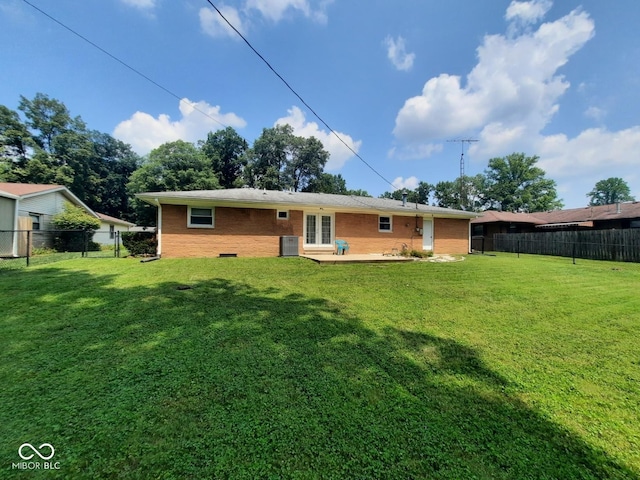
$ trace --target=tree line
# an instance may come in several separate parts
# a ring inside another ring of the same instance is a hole
[[[330,155],[318,139],[295,136],[290,125],[281,125],[264,129],[252,146],[231,127],[208,133],[207,138],[194,144],[180,140],[163,144],[143,157],[136,154],[129,145],[105,133],[89,129],[80,116],[73,117],[63,102],[38,92],[31,100],[21,95],[17,112],[0,104],[0,181],[11,182],[57,184],[64,185],[93,210],[140,224],[154,225],[155,213],[152,208],[135,199],[135,193],[146,191],[164,191],[238,188],[244,186],[256,188],[366,196],[370,196],[367,191],[348,189],[344,177],[323,171]],[[545,177],[545,172],[536,165],[538,157],[515,153],[502,158],[492,158],[483,174],[435,183],[421,182],[414,190],[406,192],[408,201],[445,207],[472,210],[495,209],[532,212],[562,208],[554,181]],[[613,178],[599,182],[589,194],[592,203],[633,199],[624,180]],[[380,197],[401,199],[403,191],[384,192]]]

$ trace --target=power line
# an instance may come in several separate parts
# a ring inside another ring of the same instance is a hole
[[[122,65],[147,81],[159,88],[173,97],[179,100],[180,103],[187,103],[184,99],[175,93],[149,77],[137,69],[133,67],[114,55],[60,21],[27,0],[22,1],[27,4],[48,18],[101,52]],[[196,111],[209,118],[218,124],[227,129],[227,126],[214,117],[205,112],[192,103],[187,104]]]
[[[364,159],[333,130],[328,124],[302,97],[254,47],[247,39],[223,14],[212,2],[211,0],[206,0],[207,2],[218,14],[226,23],[246,44],[284,84],[326,128],[362,162],[380,178],[395,189],[396,187]]]
[[[220,16],[240,37],[249,47],[286,86],[341,143],[372,171],[384,181],[396,190],[396,187],[363,158],[332,128],[328,124],[275,69],[253,46],[228,20],[216,6],[210,0],[206,0]],[[108,51],[51,15],[27,0],[22,1],[46,17],[90,45],[155,86],[159,88],[182,103],[187,103],[183,98]],[[190,102],[189,106],[203,115],[225,128],[228,126]]]

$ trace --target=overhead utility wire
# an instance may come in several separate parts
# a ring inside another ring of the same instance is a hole
[[[27,0],[22,0],[27,4],[62,27],[86,42],[103,53],[146,80],[175,98],[179,100],[180,103],[187,103],[184,99],[138,70],[104,49],[90,40],[66,25]],[[202,110],[192,103],[188,105],[200,113],[214,121],[226,129],[227,126],[214,117]]]
[[[247,39],[223,14],[212,2],[211,0],[206,0],[211,6],[226,23],[247,45],[266,65],[285,85],[314,115],[324,126],[362,162],[379,177],[395,189],[397,188],[380,173],[367,162],[330,127],[301,96],[275,69],[253,46]]]

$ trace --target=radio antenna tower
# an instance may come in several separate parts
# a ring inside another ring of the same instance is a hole
[[[466,207],[465,183],[464,179],[465,175],[464,145],[467,143],[478,142],[478,140],[469,138],[467,139],[461,139],[447,140],[447,142],[458,143],[462,144],[461,145],[460,170],[460,175],[459,179],[460,183],[460,203],[462,208],[465,209]]]

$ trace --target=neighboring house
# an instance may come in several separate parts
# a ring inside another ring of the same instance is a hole
[[[93,235],[93,241],[105,245],[113,245],[114,243],[117,232],[130,231],[136,224],[127,221],[96,212],[98,217],[101,221],[101,225],[98,231]]]
[[[500,233],[522,233],[534,231],[536,226],[546,223],[530,214],[524,213],[520,213],[493,211],[484,211],[482,216],[471,221],[472,235],[472,244],[473,250],[480,251],[491,251],[494,249],[493,240],[494,235]]]
[[[55,228],[52,222],[52,217],[63,211],[65,204],[70,203],[80,207],[93,217],[101,219],[100,215],[92,210],[64,186],[58,185],[14,183],[0,183],[0,256],[23,256],[26,252],[26,236],[25,231],[30,230],[40,233],[33,236],[32,246],[39,247],[52,246],[53,235],[47,233]],[[119,229],[124,230],[123,220],[109,218],[115,221],[103,221],[108,235],[110,224],[117,225]],[[113,242],[107,241],[107,245]]]
[[[640,228],[640,202],[635,201],[599,206],[590,206],[581,208],[530,213],[518,213],[491,211],[484,211],[482,216],[471,221],[474,249],[479,249],[479,239],[484,236],[484,250],[493,250],[493,235],[497,233],[522,233],[553,230],[596,230],[617,229]]]
[[[379,198],[311,193],[274,191],[242,188],[225,190],[139,193],[136,197],[158,207],[158,255],[165,257],[210,257],[228,254],[242,256],[276,256],[293,253],[297,254],[334,253],[336,239],[347,240],[350,253],[399,253],[403,248],[432,251],[436,253],[467,254],[470,250],[470,219],[477,217],[476,213]]]

